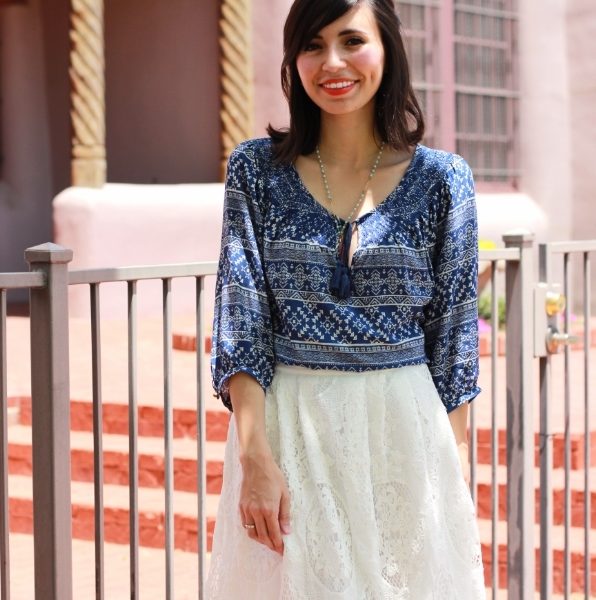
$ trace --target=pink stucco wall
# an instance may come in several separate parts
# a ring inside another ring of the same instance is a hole
[[[293,0],[253,0],[252,10],[253,32],[253,51],[255,94],[255,136],[265,135],[267,125],[271,123],[276,127],[287,125],[288,115],[286,103],[281,91],[280,78],[280,68],[283,52],[283,24]]]
[[[567,24],[569,44],[568,52],[570,101],[571,120],[570,125],[571,149],[571,162],[573,173],[573,237],[579,239],[596,238],[596,171],[594,161],[596,154],[596,3],[592,0],[570,0]]]
[[[565,26],[566,0],[551,0],[547,2],[525,0],[519,3],[520,118],[519,129],[521,168],[521,190],[529,195],[543,208],[549,219],[548,239],[569,239],[572,233],[572,208],[569,200],[573,178],[570,159],[568,64],[566,59],[567,37]]]

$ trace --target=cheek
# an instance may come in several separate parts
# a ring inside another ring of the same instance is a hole
[[[368,47],[358,54],[358,55],[354,62],[354,65],[361,70],[374,73],[373,78],[376,79],[381,79],[384,67],[384,51],[382,47]]]
[[[312,76],[315,70],[315,67],[313,63],[313,59],[307,56],[299,56],[296,61],[296,66],[298,73],[300,79],[305,89],[311,84]]]

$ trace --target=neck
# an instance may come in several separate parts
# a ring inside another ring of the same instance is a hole
[[[375,156],[379,149],[380,140],[375,136],[373,115],[369,114],[365,119],[361,113],[356,114],[334,115],[327,113],[322,113],[319,143],[320,150],[326,164],[333,166],[343,166],[354,170],[363,169],[370,169],[371,157]]]

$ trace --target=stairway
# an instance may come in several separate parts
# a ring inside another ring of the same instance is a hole
[[[164,507],[163,410],[156,401],[143,402],[144,394],[140,392],[138,417],[139,519],[140,545],[147,548],[162,548],[164,544]],[[103,418],[105,537],[106,543],[129,544],[128,477],[128,409],[124,401],[117,401],[104,393]],[[173,421],[175,548],[188,553],[197,552],[196,441],[196,417],[192,399],[175,403]],[[73,537],[77,540],[92,540],[94,535],[92,406],[89,399],[79,398],[71,401],[71,437]],[[11,421],[9,425],[9,479],[11,532],[32,533],[31,449],[31,405],[29,395],[11,396]],[[219,494],[222,482],[224,445],[229,415],[219,401],[207,394],[207,439],[206,448],[208,549],[210,550]],[[581,435],[574,435],[572,441],[572,529],[571,534],[572,592],[583,591],[583,441]],[[482,428],[478,430],[478,513],[487,585],[491,575],[491,504],[490,431]],[[562,593],[563,553],[563,470],[563,440],[558,435],[554,441],[554,504],[555,508],[553,538],[555,575],[554,594]],[[499,511],[498,534],[499,588],[506,589],[506,503],[505,432],[500,429],[498,479]],[[195,345],[185,335],[184,346],[174,351],[189,356]],[[592,495],[592,528],[596,527],[596,490]],[[534,474],[537,504],[539,497],[539,472],[537,467]],[[195,375],[191,360],[185,368],[187,378],[193,379]],[[591,470],[596,486],[596,452],[593,452]],[[591,556],[592,572],[596,574],[596,552]],[[538,549],[539,535],[537,527],[534,542]],[[592,589],[596,591],[596,577],[592,576]],[[592,446],[596,451],[595,434]]]
[[[152,406],[141,406],[139,411],[138,466],[139,490],[139,522],[140,542],[142,546],[161,548],[164,544],[164,451],[162,434],[163,428],[163,410]],[[103,448],[104,470],[104,506],[105,538],[107,542],[129,544],[129,504],[128,479],[129,475],[128,424],[127,408],[123,405],[106,403],[103,407],[104,421]],[[175,548],[192,552],[197,552],[197,467],[196,418],[193,410],[177,408],[174,412],[174,478]],[[71,401],[71,460],[73,519],[73,538],[94,540],[92,405],[87,401]],[[11,532],[31,533],[33,529],[32,504],[31,416],[30,398],[18,398],[21,408],[19,422],[10,426],[8,447]],[[208,411],[206,455],[208,549],[210,550],[218,499],[222,484],[224,443],[227,431],[228,411],[222,408]]]
[[[139,412],[139,517],[140,545],[162,549],[164,542],[164,475],[163,440],[155,434],[161,434],[160,425],[163,421],[163,412],[155,407],[140,407]],[[128,544],[128,460],[127,415],[122,404],[104,404],[104,513],[106,542]],[[190,552],[197,552],[196,452],[194,414],[189,409],[174,410],[174,474],[175,548]],[[82,540],[94,539],[93,480],[93,442],[90,401],[72,401],[71,463],[72,467],[73,537]],[[19,423],[10,425],[9,473],[11,532],[32,533],[31,447],[30,402],[29,398],[19,398],[21,409]],[[218,498],[222,482],[224,443],[228,417],[227,411],[211,406],[207,419],[207,507],[208,549],[210,549]],[[583,588],[583,471],[576,468],[571,474],[572,496],[572,528],[571,537],[573,582],[572,590],[579,593]],[[486,461],[478,464],[478,513],[487,583],[491,572],[491,467]],[[554,475],[554,524],[553,537],[556,593],[562,592],[563,546],[563,470],[556,469]],[[500,464],[497,470],[500,521],[498,525],[499,587],[506,588],[506,467]],[[592,528],[596,527],[596,492],[592,493]],[[536,518],[538,522],[539,489],[536,489]],[[487,454],[480,445],[479,459],[483,461]],[[592,466],[592,480],[596,482],[596,467]],[[591,558],[596,575],[596,552]],[[535,468],[535,481],[539,482],[539,469]],[[479,432],[480,441],[490,432]],[[596,576],[593,576],[592,588],[596,590]],[[538,545],[539,535],[537,527],[535,537]]]

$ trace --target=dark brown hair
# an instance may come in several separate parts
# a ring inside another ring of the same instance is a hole
[[[356,6],[365,2],[371,7],[380,31],[385,53],[385,67],[383,77],[375,98],[375,127],[382,140],[395,149],[406,149],[420,141],[424,133],[424,121],[422,112],[411,85],[409,66],[400,30],[400,23],[392,0],[295,0],[287,17],[284,28],[284,54],[281,70],[282,89],[289,105],[290,115],[290,125],[288,129],[277,130],[270,124],[267,130],[273,141],[274,161],[282,163],[292,163],[298,156],[312,153],[319,139],[320,121],[320,109],[307,95],[301,83],[296,64],[297,57],[306,46],[321,30]]]

